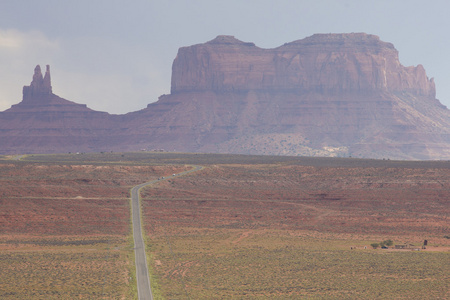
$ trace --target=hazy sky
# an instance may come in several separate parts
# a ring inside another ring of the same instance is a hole
[[[44,70],[46,64],[51,65],[52,84],[54,93],[66,99],[87,105],[92,109],[114,113],[124,113],[145,108],[147,104],[156,101],[160,95],[170,93],[171,66],[179,48],[208,41],[219,35],[233,35],[244,42],[253,42],[261,48],[271,48],[318,33],[335,33],[364,32],[377,35],[384,41],[393,43],[399,53],[401,63],[405,66],[423,64],[429,78],[434,77],[437,89],[437,97],[445,106],[450,107],[450,16],[450,3],[446,0],[439,1],[393,0],[364,1],[358,0],[229,0],[225,1],[203,0],[46,0],[0,0],[0,112],[22,100],[22,87],[31,83],[34,67],[39,63]]]

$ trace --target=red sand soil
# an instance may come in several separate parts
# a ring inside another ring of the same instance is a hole
[[[277,165],[221,165],[207,168],[191,176],[176,179],[145,190],[145,217],[149,233],[160,225],[169,224],[174,226],[216,228],[228,228],[310,230],[320,232],[378,236],[404,236],[417,241],[432,237],[435,242],[449,243],[444,236],[450,235],[448,219],[450,212],[450,173],[448,169],[393,168],[381,167],[355,167],[351,168]]]
[[[130,166],[61,165],[41,164],[18,164],[0,164],[0,222],[1,234],[16,234],[39,235],[47,234],[70,235],[111,234],[127,235],[130,231],[129,189],[133,186],[154,179],[160,176],[166,176],[184,168],[180,167]]]

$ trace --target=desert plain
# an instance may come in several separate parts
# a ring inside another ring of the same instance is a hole
[[[0,299],[137,299],[130,212],[130,190],[133,186],[162,177],[167,179],[144,189],[142,195],[143,220],[152,288],[155,299],[406,299],[448,299],[450,287],[450,161],[400,161],[341,158],[323,158],[138,152],[45,155],[9,156],[0,156]],[[194,165],[201,165],[203,169],[185,176],[170,178],[174,174],[190,169]],[[388,239],[394,243],[385,249],[372,246]],[[407,249],[396,249],[395,245],[406,245]]]

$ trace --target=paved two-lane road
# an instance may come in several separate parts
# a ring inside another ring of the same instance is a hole
[[[132,220],[135,249],[135,255],[136,273],[138,296],[138,300],[152,300],[153,298],[148,271],[145,249],[145,245],[143,240],[141,218],[139,190],[144,187],[161,181],[188,174],[202,169],[202,166],[194,166],[194,169],[177,174],[138,185],[132,188],[131,192],[132,202]]]

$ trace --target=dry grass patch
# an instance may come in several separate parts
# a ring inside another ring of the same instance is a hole
[[[7,299],[125,299],[129,289],[129,257],[130,248],[125,237],[111,236],[94,236],[81,238],[70,236],[47,237],[43,238],[37,237],[30,238],[23,236],[9,236],[0,238],[0,269],[2,270],[0,278],[0,299]]]
[[[130,218],[130,188],[135,185],[171,174],[176,170],[185,170],[185,166],[145,166],[81,164],[2,162],[0,169],[0,299],[132,299],[136,296],[134,270],[134,260],[130,237],[131,233]]]
[[[181,298],[202,299],[248,298],[293,299],[308,297],[324,299],[373,298],[384,297],[397,299],[399,294],[406,298],[438,299],[448,297],[448,282],[450,270],[449,260],[450,252],[436,252],[392,251],[364,249],[363,245],[369,245],[371,241],[343,240],[330,236],[326,239],[297,235],[284,231],[212,230],[172,228],[165,235],[152,237],[152,250],[156,259],[154,268],[167,299]],[[349,249],[356,244],[361,245],[355,250]]]
[[[445,238],[449,229],[450,174],[446,168],[439,169],[370,167],[323,167],[275,164],[277,165],[215,165],[189,176],[176,178],[144,191],[144,217],[158,281],[167,299],[201,299],[248,298],[293,299],[304,298],[321,299],[402,298],[444,299],[449,297],[450,251],[450,240]],[[413,243],[419,249],[424,239],[429,239],[429,247],[436,251],[397,251],[381,249],[371,249],[370,244],[388,239],[400,244]]]

